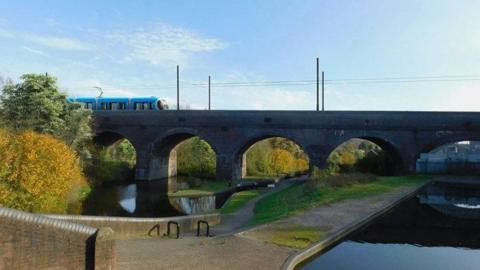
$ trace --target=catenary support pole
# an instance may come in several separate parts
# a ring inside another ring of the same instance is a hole
[[[208,110],[211,110],[211,76],[208,76]]]
[[[177,65],[177,110],[180,110],[179,95],[179,86],[180,88],[179,81],[179,65]]]
[[[324,73],[322,70],[322,111],[326,110],[325,109],[324,90]]]
[[[319,111],[319,59],[317,56],[316,61],[316,111]]]

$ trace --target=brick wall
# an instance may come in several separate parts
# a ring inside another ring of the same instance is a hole
[[[115,268],[114,243],[111,230],[105,229],[98,230],[95,228],[62,220],[49,218],[44,216],[0,207],[0,269],[93,269],[95,264],[97,269],[111,269]]]
[[[149,235],[163,235],[167,230],[167,221],[175,221],[179,223],[181,232],[189,231],[195,229],[198,220],[205,220],[212,226],[220,223],[220,214],[214,214],[176,217],[168,218],[135,218],[53,215],[48,216],[28,213],[12,209],[0,207],[0,269],[93,269],[108,270],[115,269],[115,238],[139,237]]]
[[[113,229],[115,238],[124,238],[141,237],[149,235],[152,236],[156,236],[157,234],[162,235],[167,232],[167,225],[168,221],[174,221],[179,223],[181,233],[186,231],[195,230],[199,220],[204,220],[208,222],[210,226],[214,226],[220,222],[220,214],[207,214],[205,215],[198,215],[174,217],[162,218],[140,218],[118,217],[79,216],[77,215],[48,215],[48,217],[83,224],[89,226],[100,228],[101,227],[108,227]]]

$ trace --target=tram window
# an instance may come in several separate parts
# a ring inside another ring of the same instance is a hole
[[[118,108],[118,103],[114,102],[112,102],[111,104],[110,102],[111,108],[111,110],[117,110]]]
[[[135,106],[135,110],[152,110],[153,108],[152,103],[146,102],[136,102],[134,108]]]
[[[124,102],[120,102],[119,104],[118,102],[118,108],[116,109],[121,110],[126,110],[127,106],[128,105]]]
[[[85,108],[88,109],[93,109],[93,104],[91,102],[87,102],[86,104],[85,102]]]
[[[112,108],[111,103],[103,102],[101,104],[101,109],[104,110],[111,110]]]

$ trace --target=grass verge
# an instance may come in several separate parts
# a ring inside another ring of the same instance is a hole
[[[231,197],[220,210],[219,212],[222,214],[228,214],[232,213],[236,211],[242,207],[250,200],[258,196],[264,192],[261,190],[247,190],[245,191],[238,192],[232,195]]]
[[[413,175],[415,176],[408,176],[380,177],[376,180],[366,183],[361,183],[338,187],[326,186],[317,186],[310,183],[301,183],[295,184],[285,189],[267,196],[257,202],[254,209],[254,216],[249,225],[254,225],[274,221],[299,212],[306,209],[324,204],[341,201],[347,199],[360,198],[375,195],[393,190],[395,188],[403,186],[420,185],[429,181],[430,177]]]
[[[296,224],[283,226],[283,225],[274,224],[270,224],[260,232],[251,232],[252,236],[258,239],[271,243],[278,245],[292,248],[301,249],[305,248],[319,241],[324,235],[324,231],[319,228],[299,225]]]

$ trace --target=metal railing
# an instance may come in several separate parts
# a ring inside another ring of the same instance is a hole
[[[171,229],[171,225],[175,225],[176,229],[176,235],[175,239],[179,239],[180,229],[178,222],[173,221],[169,221],[167,224],[167,231],[166,236],[170,236],[172,230]]]
[[[206,232],[205,236],[208,237],[210,236],[210,227],[207,221],[201,220],[200,219],[197,223],[197,237],[199,237],[200,236],[201,224],[205,224],[206,226]]]

